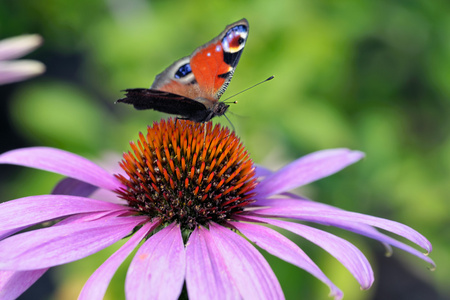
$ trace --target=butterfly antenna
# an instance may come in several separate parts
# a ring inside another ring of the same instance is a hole
[[[274,79],[274,76],[270,76],[270,77],[258,83],[254,84],[254,85],[239,92],[229,97],[224,100],[224,103],[226,103],[225,101],[242,93],[259,85],[270,80]],[[230,102],[228,103],[232,103],[236,104],[238,102],[236,101],[232,101],[234,102]]]
[[[228,117],[224,114],[225,118],[227,119],[230,124],[232,128],[232,131],[235,131],[235,127],[234,126]]]

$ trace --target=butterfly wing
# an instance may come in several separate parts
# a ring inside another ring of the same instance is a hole
[[[247,39],[249,26],[247,20],[243,19],[226,27],[226,29],[217,37],[210,42],[195,50],[191,57],[190,65],[201,90],[207,92],[208,96],[218,100],[225,91],[233,75],[241,55]]]
[[[139,89],[129,89],[125,90],[126,93],[124,98],[117,100],[117,102],[131,104],[138,110],[152,109],[166,113],[179,115],[188,118],[197,114],[198,112],[206,109],[202,103],[183,96],[159,90],[137,88]]]
[[[189,57],[185,57],[177,61],[170,66],[163,72],[156,76],[155,80],[151,88],[165,91],[185,96],[203,102],[208,109],[219,99],[226,89],[234,73],[236,67],[241,55],[247,39],[249,26],[246,18],[239,21],[227,26],[223,32],[215,38],[209,42],[196,49]]]
[[[248,34],[248,23],[245,18],[239,21],[227,26],[221,34],[209,42],[198,48],[190,55],[175,62],[164,71],[156,76],[155,80],[150,89],[127,89],[125,97],[117,101],[122,103],[133,104],[136,109],[152,109],[166,113],[179,115],[186,119],[198,122],[205,122],[216,116],[224,115],[229,105],[217,101],[226,89],[232,77],[246,42]]]

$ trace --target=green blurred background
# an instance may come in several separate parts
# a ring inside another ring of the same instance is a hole
[[[303,188],[299,191],[315,200],[350,210],[395,220],[411,226],[429,238],[435,248],[431,255],[438,265],[436,271],[430,272],[426,263],[395,248],[393,257],[385,258],[381,244],[341,230],[326,228],[360,247],[373,264],[376,281],[370,290],[363,292],[347,270],[321,249],[299,238],[292,237],[345,293],[345,299],[450,299],[450,219],[449,215],[450,173],[449,105],[450,91],[450,2],[442,0],[319,1],[311,0],[261,1],[150,1],[90,0],[68,1],[2,0],[0,4],[0,38],[27,33],[39,33],[45,40],[45,45],[27,57],[42,61],[48,68],[43,76],[20,83],[1,86],[1,152],[20,147],[41,145],[62,148],[106,164],[116,159],[148,124],[168,116],[151,111],[135,111],[130,106],[113,104],[126,88],[149,87],[155,76],[175,60],[189,54],[197,47],[219,34],[226,25],[246,16],[250,24],[250,36],[233,80],[224,98],[272,75],[276,79],[234,98],[240,103],[232,106],[228,115],[256,163],[275,169],[307,153],[325,148],[344,147],[362,150],[367,154],[366,159],[333,176]],[[88,277],[117,247],[112,247],[84,260],[53,269],[24,295],[21,299],[75,299]],[[41,171],[9,166],[0,166],[1,201],[36,194],[48,193],[60,176]],[[328,288],[309,274],[275,258],[267,256],[277,275],[288,299],[327,299]],[[105,299],[122,299],[126,263],[115,276]],[[216,120],[229,127],[224,118]]]

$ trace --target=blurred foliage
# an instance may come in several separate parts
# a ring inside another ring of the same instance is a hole
[[[315,1],[308,0],[262,1],[144,1],[94,0],[64,1],[3,0],[0,4],[0,38],[27,33],[39,33],[45,38],[45,45],[28,56],[44,62],[48,69],[45,75],[26,82],[0,87],[1,103],[1,151],[25,146],[40,145],[58,147],[98,160],[108,151],[122,152],[128,149],[128,141],[136,139],[138,132],[165,115],[150,111],[135,111],[129,106],[113,104],[126,88],[149,87],[155,76],[175,60],[190,53],[197,47],[214,37],[228,24],[246,16],[250,24],[250,37],[232,82],[224,98],[274,74],[274,80],[236,97],[240,104],[232,106],[228,115],[256,162],[275,169],[304,154],[325,148],[346,147],[365,151],[367,158],[337,175],[305,187],[300,191],[314,199],[350,210],[392,219],[412,226],[428,237],[434,245],[432,256],[438,266],[436,272],[428,272],[425,263],[397,250],[391,260],[398,259],[431,290],[436,290],[442,299],[449,293],[450,259],[449,179],[450,175],[450,84],[450,33],[449,2],[445,0]],[[48,193],[58,177],[23,168],[2,166],[0,172],[1,201],[27,195]],[[289,299],[325,299],[327,291],[325,286],[308,274],[274,258],[268,257]],[[347,299],[374,299],[383,293],[375,287],[361,293],[351,275],[331,257],[316,247],[299,240],[301,246],[345,292]],[[53,295],[54,299],[74,299],[89,275],[109,255],[105,251],[57,270],[60,283]],[[108,299],[122,299],[126,266],[115,276],[108,292]],[[335,231],[361,247],[370,258],[372,250],[380,250],[382,246],[351,234]],[[377,270],[379,261],[372,259],[377,283],[384,277]],[[399,286],[405,297],[409,300],[408,289]],[[228,127],[227,121],[222,117],[219,122]]]

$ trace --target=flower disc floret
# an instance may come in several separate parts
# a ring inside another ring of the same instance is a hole
[[[222,223],[230,219],[235,214],[242,212],[244,207],[253,202],[253,190],[256,185],[254,166],[238,137],[228,129],[217,125],[213,127],[212,123],[201,124],[185,120],[169,119],[148,127],[146,135],[140,133],[138,143],[130,142],[132,150],[124,154],[120,165],[128,176],[115,175],[126,187],[116,190],[120,197],[128,201],[128,205],[153,218],[160,218],[164,223],[176,222],[186,229],[192,229],[199,225],[206,225],[210,222]]]

